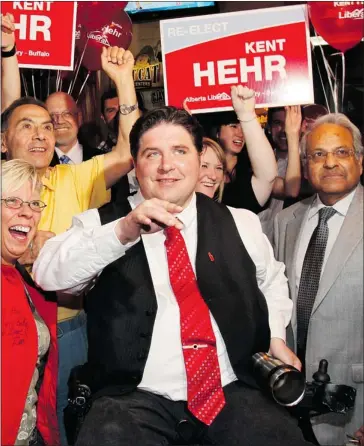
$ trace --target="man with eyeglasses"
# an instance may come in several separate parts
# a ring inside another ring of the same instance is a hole
[[[267,236],[271,243],[273,243],[273,225],[275,216],[283,209],[299,201],[312,195],[313,193],[306,180],[302,179],[299,149],[299,142],[302,132],[306,131],[314,122],[319,117],[328,113],[325,107],[315,104],[304,106],[294,106],[270,108],[268,111],[268,120],[266,130],[267,134],[274,149],[277,162],[278,171],[278,175],[274,182],[272,194],[265,209],[258,214],[262,225],[263,231]]]
[[[82,146],[78,140],[78,134],[80,122],[80,114],[75,100],[68,94],[64,92],[55,92],[48,97],[45,103],[52,120],[54,127],[54,132],[56,141],[55,152],[51,165],[60,164],[78,164],[100,154],[101,153],[94,148]]]
[[[363,188],[359,181],[362,171],[363,147],[359,130],[344,114],[329,114],[319,118],[302,138],[300,146],[305,176],[315,191],[315,195],[280,212],[274,221],[275,254],[277,259],[285,263],[294,310],[291,322],[290,345],[302,362],[308,381],[317,369],[321,359],[326,359],[329,365],[328,372],[333,383],[353,386],[357,391],[355,407],[352,416],[346,417],[340,414],[327,414],[312,418],[312,427],[319,445],[345,445],[346,433],[351,434],[361,427],[364,418],[363,411],[363,249]]]

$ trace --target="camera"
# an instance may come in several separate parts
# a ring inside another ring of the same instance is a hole
[[[259,384],[264,390],[269,392],[275,401],[280,405],[289,407],[297,405],[304,397],[306,385],[304,375],[298,370],[292,366],[284,363],[266,353],[256,353],[253,357],[253,364],[255,375]]]
[[[350,386],[332,383],[328,372],[328,360],[321,359],[318,370],[313,374],[311,382],[306,382],[303,373],[293,367],[282,362],[266,353],[256,353],[252,358],[257,381],[264,390],[269,392],[275,401],[282,406],[291,407],[295,407],[295,414],[300,418],[306,416],[312,417],[330,412],[345,414],[355,406],[356,389]]]

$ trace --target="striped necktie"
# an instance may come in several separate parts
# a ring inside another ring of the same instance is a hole
[[[71,159],[66,155],[62,155],[59,159],[60,163],[63,164],[69,164],[71,163]]]
[[[223,408],[225,404],[225,399],[222,387],[220,370],[217,353],[216,341],[211,322],[209,309],[201,296],[188,254],[185,242],[180,231],[174,227],[165,229],[166,239],[165,243],[168,262],[170,282],[180,310],[181,339],[187,379],[187,400],[188,408],[192,414],[206,425],[210,425]]]

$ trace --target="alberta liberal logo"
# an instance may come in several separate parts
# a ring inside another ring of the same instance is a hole
[[[92,39],[106,46],[111,46],[106,35],[105,35],[101,32],[97,30],[87,34],[88,39]]]
[[[115,37],[119,38],[123,34],[114,28],[117,27],[122,30],[122,28],[119,24],[112,22],[111,26],[106,25],[101,30],[96,30],[89,33],[87,34],[87,38],[95,40],[102,44],[106,46],[111,46],[108,39],[107,35],[115,36]],[[76,38],[77,40],[77,35]]]
[[[228,94],[224,92],[213,95],[215,94],[212,94],[207,96],[191,97],[187,97],[186,100],[188,102],[196,102],[215,101],[220,101],[231,100],[231,96]]]
[[[338,19],[347,19],[349,18],[352,19],[356,19],[363,20],[364,18],[364,8],[360,9],[358,8],[351,12],[349,11],[343,11],[345,12],[339,11]]]

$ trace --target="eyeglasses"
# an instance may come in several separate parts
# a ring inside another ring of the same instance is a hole
[[[17,197],[10,197],[6,198],[2,198],[1,201],[4,202],[4,203],[7,208],[14,209],[20,209],[24,204],[28,204],[30,208],[30,209],[36,212],[42,212],[43,210],[47,205],[43,202],[39,200],[25,201]]]
[[[57,112],[51,113],[50,114],[51,119],[53,122],[60,118],[61,116],[63,120],[67,120],[67,121],[75,117],[76,114],[71,112],[67,110],[60,113],[55,113]]]
[[[353,155],[354,155],[354,150],[350,149],[343,148],[339,148],[331,152],[327,152],[322,150],[318,150],[304,157],[314,162],[315,163],[321,163],[325,162],[327,157],[329,153],[331,154],[337,159],[341,160],[346,159]]]

